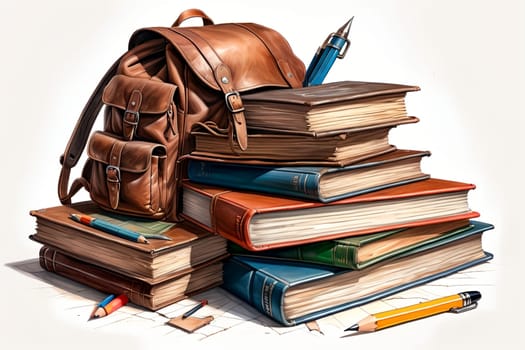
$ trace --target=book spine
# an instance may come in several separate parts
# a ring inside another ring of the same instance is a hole
[[[323,242],[296,246],[288,248],[280,248],[267,250],[258,252],[254,252],[247,250],[235,245],[229,245],[229,253],[247,256],[253,256],[269,258],[274,258],[307,262],[327,265],[351,269],[357,269],[357,247],[351,245],[328,242]]]
[[[268,193],[299,198],[314,200],[321,200],[319,189],[319,184],[320,174],[313,172],[309,173],[300,171],[295,171],[293,167],[288,167],[286,170],[278,167],[273,168],[269,167],[262,167],[251,165],[226,164],[194,160],[190,160],[188,164],[188,178],[192,181],[212,185],[229,187],[244,190],[258,191]]]
[[[283,310],[283,305],[284,295],[288,286],[281,281],[267,275],[260,271],[256,271],[250,267],[234,259],[227,259],[224,264],[223,271],[223,288],[249,304],[255,308],[260,312],[285,325],[293,325],[293,323],[286,319]]]
[[[197,204],[208,209],[203,212],[182,209],[181,217],[207,230],[250,250],[256,250],[249,238],[249,224],[251,219],[257,210],[237,204],[235,201],[224,199],[221,192],[215,194],[204,191],[194,187],[188,182],[183,185],[183,197],[195,196],[207,199]]]
[[[151,287],[140,280],[130,279],[126,279],[125,277],[96,266],[65,255],[56,250],[46,246],[42,246],[39,253],[39,262],[41,267],[46,270],[57,274],[105,293],[111,293],[116,294],[125,293],[131,302],[137,305],[145,307],[149,309],[155,309],[151,299]]]
[[[353,269],[357,269],[356,256],[357,254],[356,247],[350,245],[334,243],[322,243],[303,246],[299,246],[300,257],[299,259],[306,262],[319,263],[339,267]]]

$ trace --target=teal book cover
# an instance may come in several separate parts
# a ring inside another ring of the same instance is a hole
[[[282,325],[291,326],[310,321],[371,302],[399,292],[449,275],[487,261],[493,258],[492,254],[483,250],[481,245],[483,231],[475,230],[466,230],[449,243],[427,250],[416,250],[361,270],[354,270],[339,268],[332,266],[302,262],[234,255],[225,261],[223,269],[223,288]],[[491,229],[491,225],[486,225],[485,230]]]
[[[266,193],[325,202],[328,202],[394,186],[426,179],[430,176],[422,172],[420,163],[423,157],[431,156],[429,151],[405,150],[399,149],[377,156],[343,167],[309,166],[274,166],[236,163],[214,160],[188,159],[188,178],[193,182],[245,190],[258,191]]]

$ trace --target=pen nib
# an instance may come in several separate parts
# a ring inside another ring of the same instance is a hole
[[[347,38],[353,21],[354,17],[353,15],[342,27],[338,29],[337,34],[341,35],[342,37]]]

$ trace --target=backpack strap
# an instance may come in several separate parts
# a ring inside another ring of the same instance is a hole
[[[62,166],[59,176],[58,187],[58,195],[62,205],[71,204],[71,198],[83,187],[89,191],[89,182],[87,181],[85,168],[81,177],[74,180],[68,190],[68,188],[71,170],[78,162],[84,150],[91,131],[103,105],[102,96],[105,87],[117,72],[121,60],[124,54],[115,61],[102,78],[90,97],[79,117],[64,151],[60,158],[60,162]],[[204,25],[210,25],[214,24],[213,20],[202,11],[198,9],[189,9],[182,12],[175,21],[173,26],[179,26],[182,22],[195,17],[202,18]],[[85,164],[89,167],[89,162]]]
[[[121,58],[118,58],[104,75],[87,102],[79,117],[64,151],[60,158],[60,162],[62,166],[58,183],[58,195],[62,204],[71,204],[71,197],[83,187],[88,188],[88,183],[84,177],[75,179],[68,191],[69,178],[71,170],[78,162],[85,148],[87,141],[97,117],[102,107],[102,94],[105,87],[116,73]]]

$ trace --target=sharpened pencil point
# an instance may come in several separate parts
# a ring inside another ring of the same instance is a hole
[[[359,329],[359,325],[357,324],[355,324],[350,327],[344,330],[347,331],[358,331]]]

